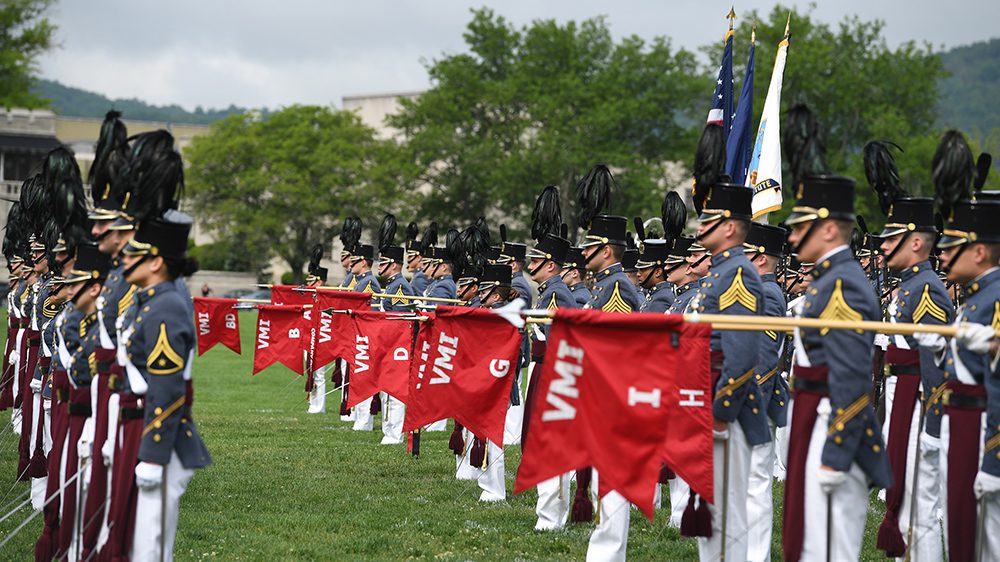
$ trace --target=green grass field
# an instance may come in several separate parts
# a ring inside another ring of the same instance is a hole
[[[454,456],[447,448],[448,432],[424,434],[420,459],[405,455],[405,446],[379,446],[381,432],[355,432],[338,417],[339,392],[328,396],[328,413],[308,416],[304,380],[280,365],[251,377],[254,312],[241,313],[244,355],[239,356],[219,345],[197,360],[194,373],[196,383],[195,418],[216,463],[198,472],[183,499],[175,553],[176,560],[527,560],[584,560],[591,525],[574,525],[562,532],[540,533],[533,530],[535,494],[532,490],[498,505],[479,504],[476,482],[454,480]],[[665,510],[651,523],[633,509],[628,552],[630,560],[697,560],[697,544],[667,526]],[[15,482],[16,447],[7,428],[0,439],[0,507],[25,491],[28,484]],[[0,550],[0,560],[30,560],[42,524],[39,516]],[[865,560],[881,559],[873,545],[873,534],[882,515],[880,502],[873,502],[866,535]],[[512,489],[520,454],[519,447],[506,448],[507,488]],[[31,513],[27,507],[0,524],[0,541]],[[780,535],[773,536],[775,560],[780,559]]]

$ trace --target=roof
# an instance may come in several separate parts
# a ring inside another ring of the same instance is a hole
[[[25,135],[6,133],[0,133],[0,150],[7,152],[47,152],[62,145],[55,136],[31,135]]]

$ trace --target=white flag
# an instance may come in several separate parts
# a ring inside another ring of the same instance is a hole
[[[757,134],[745,186],[753,188],[752,210],[754,219],[781,208],[782,202],[782,167],[780,137],[780,103],[783,75],[789,42],[787,33],[785,38],[779,43],[770,83]]]

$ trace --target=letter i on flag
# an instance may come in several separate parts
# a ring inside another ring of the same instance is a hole
[[[778,47],[769,87],[757,134],[745,186],[753,187],[752,211],[754,219],[781,208],[782,204],[782,181],[780,135],[780,103],[783,75],[790,39],[789,24],[786,23],[785,35]]]
[[[724,132],[724,138],[727,138],[732,127],[732,122],[734,115],[733,106],[733,72],[732,67],[733,45],[733,34],[732,21],[735,17],[735,13],[731,11],[729,16],[731,20],[730,27],[725,37],[725,46],[722,64],[719,71],[710,111],[708,115],[707,122],[721,125]]]
[[[751,158],[753,146],[751,132],[753,112],[754,84],[755,34],[755,26],[752,35],[750,52],[743,81],[738,105],[726,146],[726,173],[731,176],[733,184],[744,184]]]

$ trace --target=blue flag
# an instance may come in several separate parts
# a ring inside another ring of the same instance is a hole
[[[744,185],[752,155],[753,144],[751,134],[753,103],[754,62],[755,45],[752,42],[738,106],[726,144],[726,173],[732,177],[733,183]]]
[[[734,115],[732,56],[733,50],[733,30],[729,30],[726,35],[723,60],[719,73],[710,111],[706,123],[715,123],[723,126],[724,138],[728,138]]]

